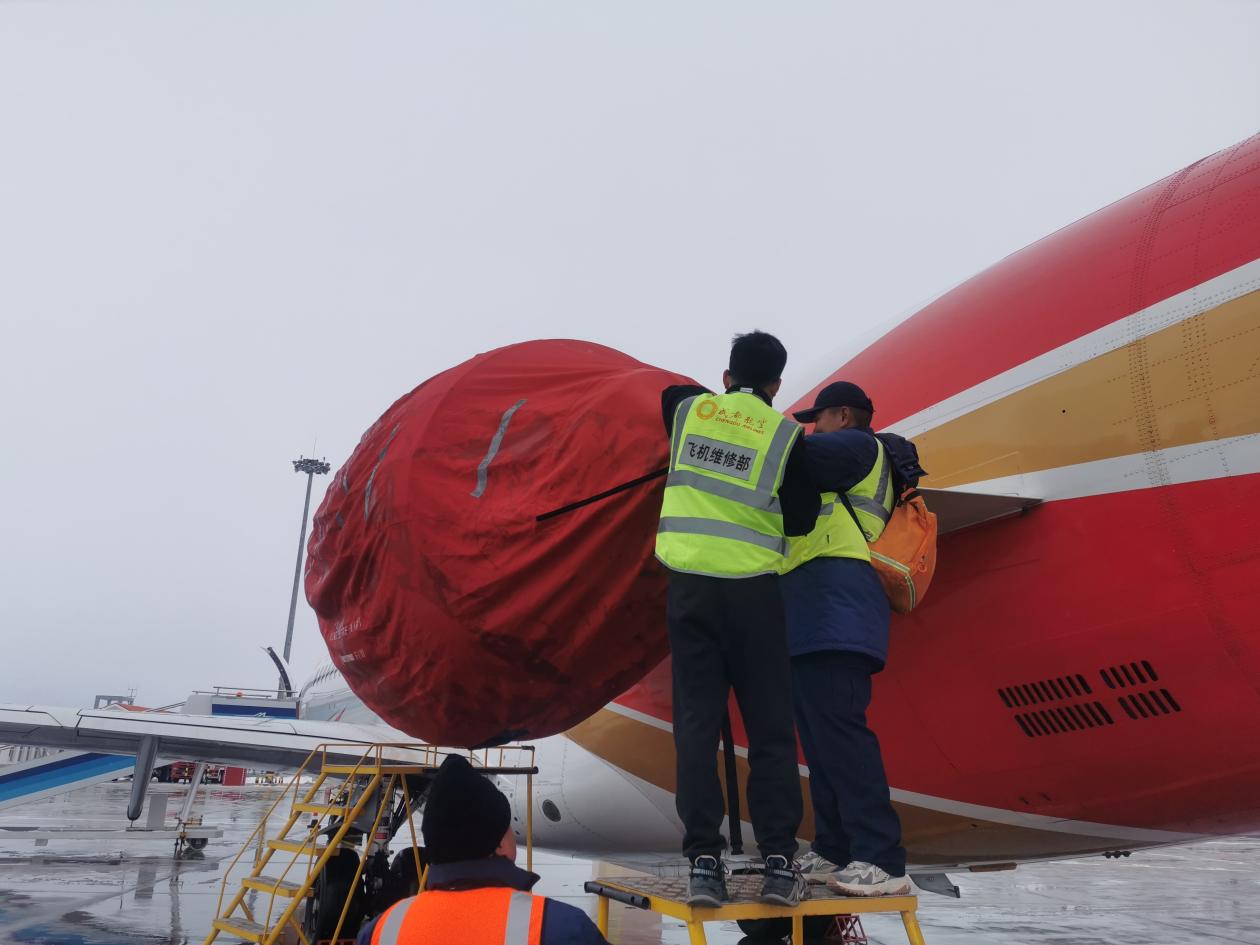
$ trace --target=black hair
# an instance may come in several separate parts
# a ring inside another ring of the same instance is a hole
[[[787,359],[786,349],[776,337],[767,333],[755,330],[747,333],[735,335],[732,341],[729,365],[733,385],[761,389],[781,378]]]
[[[872,412],[863,408],[850,406],[849,408],[857,423],[861,427],[870,427],[873,415]]]

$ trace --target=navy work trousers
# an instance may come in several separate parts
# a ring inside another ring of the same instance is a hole
[[[890,800],[890,793],[877,737],[867,726],[866,713],[871,697],[871,676],[879,665],[873,658],[856,652],[820,651],[791,658],[797,727],[810,773],[809,783],[815,821],[814,851],[843,867],[853,861],[872,863],[894,876],[904,875],[906,858],[901,842],[901,824]]]
[[[719,738],[732,687],[749,741],[748,812],[762,857],[781,854],[793,860],[798,847],[796,836],[803,813],[793,720],[790,664],[787,649],[782,601],[776,575],[727,579],[671,572],[666,605],[673,670],[673,730],[677,759],[676,806],[685,829],[684,854],[690,859],[703,855],[720,856],[726,842],[720,832],[726,806],[717,771]]]

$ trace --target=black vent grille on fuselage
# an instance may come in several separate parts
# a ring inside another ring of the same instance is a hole
[[[1074,698],[1092,694],[1091,688],[1083,675],[1078,674],[1051,678],[1035,682],[1001,688],[997,689],[999,697],[1008,708],[1017,708],[1042,703]]]
[[[1159,678],[1149,661],[1144,660],[1137,662],[1123,663],[1100,669],[1099,674],[1109,689],[1128,688],[1157,682]]]
[[[1168,689],[1152,690],[1143,691],[1119,696],[1118,701],[1130,718],[1135,720],[1173,714],[1183,711]]]
[[[1101,702],[1072,703],[1015,714],[1014,719],[1026,736],[1035,737],[1080,731],[1115,724],[1111,716]]]
[[[1115,725],[1117,718],[1124,720],[1118,711],[1114,715],[1098,698],[1086,699],[1094,694],[1084,675],[1070,674],[998,688],[997,693],[1003,704],[1014,712],[1013,718],[1022,732],[1030,738],[1075,732]],[[1182,708],[1167,688],[1154,686],[1161,679],[1149,660],[1141,660],[1110,665],[1099,670],[1099,676],[1114,696],[1125,716],[1134,721],[1157,718],[1182,712]]]

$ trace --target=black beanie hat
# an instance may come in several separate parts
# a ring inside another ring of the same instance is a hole
[[[428,858],[435,864],[487,858],[493,854],[511,824],[511,810],[509,802],[486,775],[479,774],[464,756],[448,755],[433,780],[425,806],[421,830]]]

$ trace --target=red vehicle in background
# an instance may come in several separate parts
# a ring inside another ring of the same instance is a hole
[[[232,786],[244,785],[245,779],[245,769],[239,767],[207,764],[202,781],[208,784],[222,784]],[[160,783],[191,783],[196,763],[187,761],[180,761],[155,768],[155,775]]]

